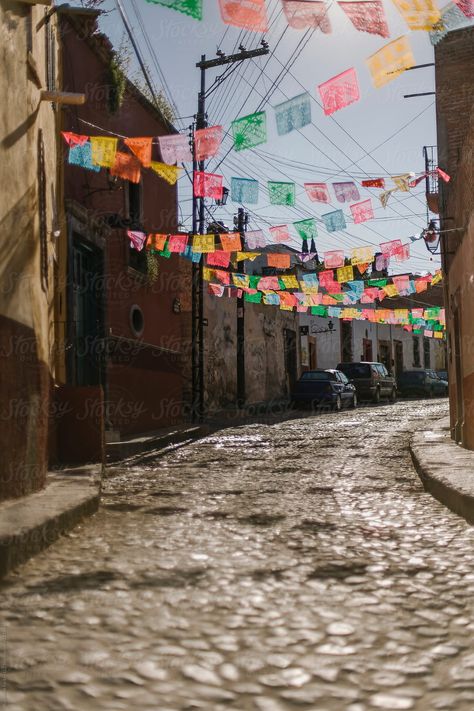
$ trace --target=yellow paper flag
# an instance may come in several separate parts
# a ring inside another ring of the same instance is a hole
[[[240,274],[233,274],[232,277],[233,284],[237,287],[242,288],[247,288],[249,285],[250,281],[249,276]]]
[[[441,18],[441,13],[432,0],[392,0],[411,30],[418,30],[431,31],[436,24],[440,22]]]
[[[383,290],[387,296],[392,297],[399,295],[399,294],[398,290],[396,286],[392,284],[390,284],[383,287]]]
[[[346,266],[337,269],[337,282],[341,283],[354,280],[353,266]]]
[[[360,247],[351,249],[351,265],[364,265],[372,262],[374,258],[374,249],[371,247]]]
[[[192,248],[193,252],[198,253],[211,253],[215,251],[215,240],[214,235],[194,235],[192,244]]]
[[[92,161],[96,165],[109,168],[114,166],[117,149],[118,138],[90,136]]]
[[[409,187],[409,182],[411,178],[410,174],[404,174],[392,176],[392,179],[399,190],[403,192],[409,192],[410,188]]]
[[[160,177],[162,178],[171,185],[175,185],[180,175],[181,168],[163,163],[154,161],[151,161],[150,164],[151,169]]]
[[[375,88],[379,88],[385,85],[394,79],[405,70],[415,65],[415,61],[407,36],[402,36],[384,46],[378,51],[369,57],[366,61]]]

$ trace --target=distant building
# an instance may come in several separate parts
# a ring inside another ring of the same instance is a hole
[[[474,449],[474,349],[474,153],[474,26],[450,31],[435,46],[437,124],[438,128],[438,164],[452,179],[447,183],[439,181],[439,201],[442,254],[445,283],[447,318],[451,419],[451,432],[454,439],[467,448]]]

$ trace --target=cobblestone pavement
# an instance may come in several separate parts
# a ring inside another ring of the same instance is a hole
[[[446,415],[446,401],[417,401],[304,418],[273,425],[253,425],[229,429],[159,458],[147,455],[140,467],[111,470],[105,489],[103,506],[97,515],[10,576],[2,589],[4,662],[7,668],[7,708],[11,711],[145,710],[168,711],[191,709],[359,711],[409,709],[471,711],[474,707],[474,571],[472,565],[473,529],[424,492],[412,466],[407,446],[410,434],[424,416],[435,418]]]

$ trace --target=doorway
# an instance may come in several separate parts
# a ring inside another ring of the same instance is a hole
[[[70,350],[68,362],[69,368],[68,379],[70,383],[81,386],[100,385],[103,381],[104,308],[103,299],[103,255],[101,250],[73,235],[71,261],[71,287],[70,308],[68,314],[68,327]]]
[[[297,379],[297,356],[296,333],[295,331],[288,329],[284,329],[284,345],[285,369],[290,392],[292,391]]]
[[[402,373],[404,368],[403,353],[403,345],[402,341],[395,340],[394,342],[395,354],[394,352],[395,362],[395,376],[398,377]]]
[[[317,352],[316,337],[308,337],[309,357],[309,367],[311,371],[317,368]]]
[[[364,338],[363,341],[363,361],[368,362],[373,362],[373,344],[371,339]]]

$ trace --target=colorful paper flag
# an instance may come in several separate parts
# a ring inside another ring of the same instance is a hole
[[[342,283],[351,281],[354,279],[353,268],[352,266],[345,266],[337,269],[337,282]]]
[[[212,253],[209,253],[206,261],[208,266],[217,266],[227,268],[230,262],[230,252],[220,251],[216,251]]]
[[[230,233],[220,233],[219,236],[223,250],[229,252],[237,252],[242,250],[242,244],[241,237],[239,232],[234,232]]]
[[[361,185],[363,186],[361,187],[372,188],[379,188],[384,189],[385,187],[385,180],[382,178],[378,178],[376,179],[372,179],[362,180]]]
[[[154,4],[158,4],[187,15],[195,19],[200,20],[202,19],[202,0],[145,0],[148,2]]]
[[[430,38],[432,45],[436,46],[448,33],[454,30],[471,25],[474,17],[474,0],[455,0],[441,9],[441,21],[430,33]],[[466,8],[467,12],[471,11],[472,15],[468,15],[463,11],[462,7]]]
[[[383,192],[379,195],[379,198],[383,208],[385,209],[391,196],[398,188],[393,188]]]
[[[226,24],[258,32],[266,32],[268,29],[268,25],[264,0],[219,0],[220,9],[222,21]]]
[[[295,206],[295,183],[269,181],[268,184],[269,199],[271,204],[276,205],[280,205]]]
[[[82,146],[88,142],[89,138],[88,136],[74,133],[70,132],[66,132],[62,131],[61,133],[66,142],[68,146],[72,147],[77,145]]]
[[[343,2],[339,1],[338,4],[349,18],[356,29],[360,31],[381,36],[387,39],[390,35],[385,15],[383,3],[379,0],[364,1],[362,2]]]
[[[286,269],[290,268],[291,259],[289,254],[275,254],[267,253],[267,266],[282,269]]]
[[[474,18],[474,0],[454,0],[454,1],[466,17],[470,18]]]
[[[359,247],[351,249],[351,264],[355,266],[356,265],[360,265],[367,264],[372,262],[374,258],[374,251],[372,247]]]
[[[152,161],[150,164],[150,168],[160,177],[164,179],[167,183],[171,185],[175,185],[179,177],[181,170],[179,167],[165,163],[158,162]]]
[[[415,65],[415,60],[407,37],[403,36],[387,44],[371,56],[366,61],[367,65],[372,78],[372,83],[375,88],[380,88],[394,79],[406,70]]]
[[[333,183],[333,187],[337,200],[342,203],[360,199],[360,194],[354,182],[349,181],[347,182],[343,182]]]
[[[290,241],[290,237],[287,225],[280,225],[278,226],[270,227],[269,229],[270,237],[270,241],[276,243],[282,243]]]
[[[144,167],[149,167],[151,162],[152,146],[152,137],[136,137],[134,138],[128,138],[124,139],[124,142],[130,149]]]
[[[433,0],[393,0],[395,5],[411,30],[417,30],[430,31],[441,21],[441,14]]]
[[[412,177],[409,173],[404,174],[392,176],[392,179],[397,187],[397,189],[403,192],[409,192],[410,186],[409,188],[409,183]]]
[[[382,243],[380,243],[380,248],[383,256],[387,257],[394,256],[397,250],[402,249],[402,244],[401,240],[397,239]]]
[[[234,142],[234,149],[237,151],[248,149],[266,142],[267,138],[266,125],[266,113],[262,111],[232,121],[231,125]]]
[[[245,178],[231,177],[231,197],[232,201],[242,204],[258,204],[259,184],[257,180]]]
[[[188,241],[188,235],[177,234],[179,235],[171,235],[168,241],[168,250],[172,253],[181,253],[185,251]]]
[[[68,157],[68,162],[70,165],[74,165],[96,172],[100,172],[100,166],[96,165],[92,162],[92,147],[90,142],[87,142],[83,144],[70,145]]]
[[[219,125],[215,126],[194,130],[194,143],[195,159],[198,161],[206,160],[215,156],[218,152],[222,141],[223,131],[223,127]]]
[[[355,224],[358,224],[374,219],[374,213],[371,200],[370,198],[366,200],[352,205],[351,204],[350,208]]]
[[[344,251],[340,250],[332,250],[324,253],[323,257],[324,265],[326,269],[334,269],[338,268],[343,267],[345,262],[345,258]],[[323,284],[322,280],[320,284]]]
[[[327,34],[332,32],[330,20],[328,14],[328,9],[326,2],[312,1],[311,2],[300,0],[282,0],[283,4],[283,9],[289,26],[294,29],[319,28],[322,32]]]
[[[447,183],[450,182],[451,178],[448,174],[438,167],[436,170],[437,170],[438,175],[443,181]]]
[[[308,240],[315,239],[318,234],[317,229],[316,222],[314,218],[310,218],[298,221],[293,223],[293,225],[301,238],[304,240]]]
[[[360,95],[356,72],[353,67],[325,82],[318,87],[322,102],[325,115],[329,115],[359,100]]]
[[[197,197],[209,197],[217,200],[221,200],[223,191],[223,176],[221,175],[214,174],[201,171],[196,171],[194,174],[194,195]]]
[[[166,245],[167,235],[163,234],[156,233],[148,235],[148,240],[146,244],[146,249],[154,251],[162,251]]]
[[[322,218],[325,224],[325,226],[328,232],[333,232],[346,229],[346,222],[342,210],[338,210],[322,215]]]
[[[305,189],[309,198],[312,202],[329,203],[330,199],[328,187],[326,183],[305,183],[304,186]]]
[[[110,173],[112,176],[116,176],[134,183],[139,183],[141,176],[141,162],[133,155],[117,151],[115,157],[114,165],[110,169]]]
[[[397,262],[402,262],[408,260],[410,257],[410,244],[401,245],[401,246],[395,250],[393,255]]]
[[[114,164],[117,147],[118,139],[109,137],[97,137],[95,136],[90,138],[92,150],[92,162],[97,166],[111,168]]]
[[[215,251],[215,235],[194,235],[192,242],[192,248],[193,252],[198,253],[209,253]]]
[[[141,251],[143,248],[147,239],[147,235],[143,232],[139,231],[132,231],[128,230],[127,233],[129,239],[132,247],[138,251]]]
[[[265,236],[262,230],[254,230],[252,231],[247,231],[245,234],[245,238],[246,246],[250,249],[255,249],[265,247],[266,243]]]
[[[278,135],[285,135],[294,130],[298,130],[311,123],[311,96],[307,93],[303,93],[274,107]]]
[[[170,135],[157,137],[163,162],[170,165],[180,162],[189,162],[193,160],[191,149],[189,143],[189,136],[177,134],[179,135]]]

